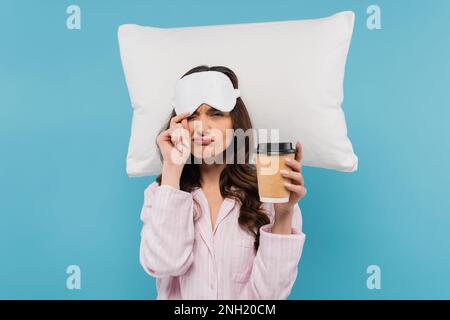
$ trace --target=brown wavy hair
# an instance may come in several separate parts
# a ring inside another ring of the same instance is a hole
[[[271,222],[259,199],[256,171],[255,165],[249,163],[249,152],[250,142],[246,135],[243,145],[245,155],[245,159],[244,163],[238,163],[237,158],[238,153],[234,147],[232,151],[234,162],[231,164],[227,163],[220,176],[220,191],[223,198],[233,198],[241,205],[238,221],[241,228],[255,237],[254,246],[255,252],[259,246],[260,227]],[[199,165],[194,163],[194,157],[191,153],[191,161],[187,161],[183,168],[180,180],[180,189],[184,191],[191,192],[197,187],[201,187]],[[231,117],[234,130],[241,129],[245,132],[252,127],[250,116],[241,97],[237,97],[235,108],[229,112]],[[214,66],[200,65],[186,72],[181,78],[188,75],[196,72],[209,71],[216,71],[224,73],[231,81],[236,90],[238,87],[238,79],[235,73],[227,67],[223,66]],[[177,114],[173,109],[167,123],[160,132],[169,129],[170,125],[170,119]],[[237,137],[233,136],[234,141],[229,145],[231,146],[237,146]],[[162,173],[155,179],[160,186],[161,183]],[[162,156],[158,148],[160,159],[163,160]],[[237,189],[233,191],[231,188],[233,186]]]

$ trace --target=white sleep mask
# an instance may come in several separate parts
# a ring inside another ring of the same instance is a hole
[[[186,112],[193,113],[201,104],[205,103],[214,108],[226,112],[231,111],[235,106],[237,97],[240,97],[240,90],[234,88],[232,82],[224,73],[216,71],[202,71],[190,74],[178,80],[175,89],[175,93],[172,101],[172,105],[174,108],[177,115]]]

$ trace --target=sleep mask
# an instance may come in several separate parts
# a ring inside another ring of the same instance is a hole
[[[190,74],[178,80],[175,89],[175,93],[172,101],[172,105],[174,108],[177,115],[186,112],[193,113],[201,104],[205,103],[214,108],[226,112],[231,111],[235,106],[237,97],[240,97],[240,90],[234,88],[232,82],[224,73],[216,71],[202,71]]]

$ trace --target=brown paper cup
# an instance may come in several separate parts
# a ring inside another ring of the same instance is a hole
[[[289,201],[290,191],[286,189],[284,183],[291,180],[281,175],[280,170],[284,169],[291,172],[291,168],[285,164],[285,159],[288,158],[295,159],[295,150],[292,146],[292,143],[286,142],[288,143],[270,143],[258,144],[258,147],[256,157],[256,163],[258,187],[259,196],[261,202],[276,203],[284,203]]]

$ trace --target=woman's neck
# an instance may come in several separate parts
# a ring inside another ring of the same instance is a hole
[[[207,189],[213,188],[219,186],[220,178],[221,173],[226,166],[226,164],[201,164],[200,166],[200,170],[201,182],[202,188]]]

